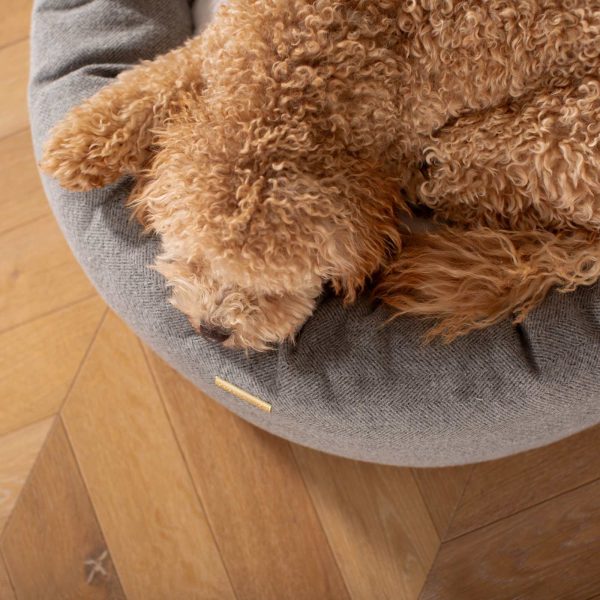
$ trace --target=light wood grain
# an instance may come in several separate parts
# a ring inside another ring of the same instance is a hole
[[[99,298],[94,297],[8,331],[0,335],[0,434],[4,434],[52,415],[58,410],[104,312],[105,306]]]
[[[0,140],[0,208],[2,216],[0,223],[0,233],[36,219],[50,214],[50,210],[43,191],[38,175],[32,148],[29,129],[6,137]]]
[[[161,402],[154,385],[138,340],[111,312],[101,328],[63,410],[64,421],[128,599],[171,598],[211,598],[223,600],[234,597],[216,545]]]
[[[94,294],[94,289],[73,256],[52,216],[47,216],[0,235],[0,315],[0,332]]]
[[[51,420],[44,420],[59,409],[106,310],[76,263],[49,213],[35,165],[27,127],[28,27],[32,0],[1,0],[0,5],[0,225],[0,441],[0,529],[18,499],[0,543],[0,600],[16,600],[1,551],[7,552],[20,600],[119,598],[125,596],[110,556],[114,557],[130,600],[206,598],[243,600],[415,599],[437,545],[456,509],[451,542],[443,544],[421,600],[554,600],[587,600],[600,597],[599,578],[598,483],[590,483],[599,473],[597,432],[589,432],[551,448],[475,467],[472,483],[463,488],[470,468],[418,470],[409,471],[348,461],[290,445],[249,426],[211,401],[154,356],[149,356],[175,428],[175,436],[135,336],[111,315],[85,363],[64,414],[81,463],[77,464],[61,423],[41,446]],[[86,485],[108,534],[104,540]],[[39,447],[43,448],[27,482],[22,486]],[[417,484],[431,517],[418,497]]]
[[[343,459],[294,445],[293,449],[353,600],[389,599],[394,600],[412,600],[417,598],[439,547],[439,539],[421,495],[409,469],[393,468]]]
[[[2,549],[18,599],[116,599],[124,598],[120,584],[103,537],[61,424],[57,421],[24,489],[2,538]]]
[[[347,597],[346,589],[292,454],[288,443],[255,428],[236,417],[205,396],[154,355],[150,353],[150,361],[196,485],[208,515],[238,598],[246,600],[261,600],[289,598],[296,600],[342,600]]]
[[[600,480],[454,540],[444,543],[439,553],[420,600],[458,599],[463,600],[550,600],[586,600],[600,591]]]
[[[27,87],[29,64],[29,40],[25,39],[0,49],[0,88],[1,92],[0,97],[0,139],[28,127],[27,99]],[[2,15],[6,14],[3,6]]]
[[[497,461],[476,465],[448,532],[447,538],[454,537],[491,522],[508,516],[523,509],[591,481],[600,478],[600,426],[549,446]]]
[[[32,7],[32,0],[2,0],[2,9],[0,13],[0,48],[9,44],[27,37],[29,33],[30,19]]]
[[[31,470],[54,419],[49,418],[4,436],[0,437],[0,534],[16,502],[18,496]]]
[[[5,600],[16,600],[6,567],[5,562],[0,551],[0,599]]]
[[[428,508],[440,539],[444,539],[448,527],[460,500],[472,470],[472,466],[423,469],[413,469],[413,474]]]

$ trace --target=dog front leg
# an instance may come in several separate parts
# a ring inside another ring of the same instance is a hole
[[[101,90],[81,105],[72,109],[63,120],[55,126],[45,147],[41,166],[42,170],[54,177],[67,189],[82,191],[112,183],[125,174],[135,174],[144,166],[151,152],[154,141],[155,129],[181,108],[182,97],[190,93],[200,94],[201,80],[200,38],[193,38],[184,45],[152,61],[145,61],[118,76],[116,80]]]
[[[478,223],[490,226],[514,229],[571,227],[600,228],[600,152],[598,148],[600,133],[595,125],[600,119],[600,81],[587,79],[575,85],[550,91],[542,91],[516,103],[457,120],[452,126],[444,128],[433,137],[425,151],[426,164],[425,176],[416,193],[419,200],[433,209],[442,218],[469,226]]]

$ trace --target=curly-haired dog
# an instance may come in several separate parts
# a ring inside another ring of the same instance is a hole
[[[381,274],[376,293],[402,314],[416,314],[439,319],[434,331],[450,338],[509,316],[520,319],[556,284],[567,290],[600,278],[600,43],[600,0],[229,0],[203,34],[154,61],[141,63],[71,112],[53,131],[41,166],[69,189],[80,190],[107,184],[128,173],[138,178],[129,202],[147,227],[161,235],[163,250],[156,263],[173,289],[172,301],[201,332],[228,345],[262,349],[292,336],[311,313],[325,281],[350,302],[373,275]],[[409,233],[400,222],[411,210],[408,202],[428,206],[441,224],[434,231]]]

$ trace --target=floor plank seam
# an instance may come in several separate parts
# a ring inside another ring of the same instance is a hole
[[[179,439],[166,403],[157,380],[156,375],[149,359],[146,348],[140,339],[136,336],[152,381],[161,403],[164,412],[172,432],[178,449],[187,473],[193,487],[195,494],[205,518],[221,560],[224,570],[226,574],[233,594],[237,600],[239,600],[237,592],[226,561],[214,530],[213,524],[205,507],[205,502],[192,474],[187,458]]]
[[[97,292],[94,292],[83,297],[55,308],[45,313],[40,314],[25,320],[25,321],[18,323],[0,331],[0,336],[10,332],[18,328],[32,323],[38,320],[46,318],[76,305],[90,300],[95,297],[99,297]]]
[[[12,40],[1,45],[0,46],[0,52],[10,47],[21,43],[24,41],[29,39],[29,34],[14,40]]]
[[[95,505],[93,497],[89,492],[89,488],[82,468],[80,464],[79,459],[72,443],[69,431],[60,413],[57,420],[62,426],[66,440],[68,444],[75,463],[76,468],[83,485],[90,504],[93,515],[109,555],[114,569],[117,580],[126,599],[128,597],[122,582],[123,581],[119,572],[119,568],[113,556],[104,530]],[[77,380],[75,376],[74,381]],[[90,349],[93,344],[92,342]]]
[[[327,542],[331,555],[333,558],[337,567],[340,578],[344,585],[349,599],[353,598],[347,581],[345,577],[337,556],[333,548],[333,546],[316,506],[313,496],[311,493],[303,472],[300,466],[292,446],[292,442],[286,441],[291,455],[304,487],[306,493],[310,501],[324,537]]]
[[[11,132],[0,136],[0,143],[9,139],[14,136],[17,136],[31,129],[29,125],[27,125]],[[2,50],[1,46],[0,48],[0,52]]]
[[[412,479],[416,487],[422,502],[424,505],[433,527],[437,534],[439,542],[438,548],[432,560],[421,587],[418,594],[417,599],[420,598],[428,579],[429,575],[432,571],[437,557],[443,541],[442,532],[438,531],[436,521],[433,517],[433,515],[428,503],[426,502],[424,494],[418,479],[414,473],[414,468],[410,468],[409,471]],[[450,519],[446,525],[446,531],[458,504],[457,503]],[[461,500],[464,493],[464,487],[461,496]],[[465,483],[465,489],[468,482]]]
[[[582,483],[574,487],[554,495],[548,497],[538,502],[534,503],[512,513],[503,516],[469,530],[453,537],[448,538],[443,541],[443,544],[449,543],[501,522],[504,521],[529,510],[550,502],[556,499],[569,494],[590,485],[600,481],[600,477],[597,477]]]
[[[19,501],[19,499],[31,484],[31,475],[35,468],[40,455],[42,454],[48,442],[51,433],[55,427],[57,416],[55,416],[50,428],[46,437],[41,445],[35,460],[17,496],[12,510],[0,531],[0,552],[2,552],[2,548],[4,543],[4,539],[8,530],[15,511],[15,509]],[[5,562],[7,567],[9,565]]]
[[[14,434],[28,428],[39,424],[49,419],[57,416],[58,412],[57,411],[50,414],[37,418],[32,421],[28,422],[13,429],[5,431],[0,435],[0,439],[6,436]]]
[[[418,478],[414,475],[414,468],[409,468],[410,475],[416,487],[422,502],[425,507],[430,520],[438,536],[441,545],[442,539],[442,532],[438,531],[437,525],[432,512],[427,501],[426,502],[425,496]]]
[[[446,525],[445,531],[440,536],[440,540],[443,544],[446,540],[446,536],[448,532],[450,527],[453,522],[458,510],[461,505],[467,489],[470,484],[474,474],[477,465],[471,465],[465,484],[462,490],[459,498],[456,504]]]
[[[109,307],[106,306],[99,320],[99,322],[95,330],[79,364],[61,402],[57,412],[60,415],[79,376],[83,366],[90,353],[99,332],[109,312]]]
[[[50,211],[46,214],[40,215],[26,221],[13,226],[5,230],[0,231],[0,239],[6,235],[13,233],[18,230],[22,228],[26,227],[41,220],[46,219],[54,218],[53,214]]]
[[[14,596],[16,600],[19,600],[17,594],[15,585],[13,581],[12,576],[8,567],[8,564],[2,550],[2,537],[0,534],[0,562],[3,564],[6,575],[8,579],[8,582],[11,587]]]

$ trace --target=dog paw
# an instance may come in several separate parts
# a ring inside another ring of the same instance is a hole
[[[125,172],[131,162],[125,144],[128,133],[121,128],[114,128],[108,132],[99,115],[97,119],[87,119],[75,113],[69,116],[52,131],[51,136],[45,147],[40,167],[44,172],[58,180],[62,187],[74,191],[84,191],[105,186],[115,181]]]
[[[73,191],[84,191],[105,186],[114,181],[114,174],[106,169],[106,162],[100,157],[95,155],[94,142],[79,134],[76,138],[55,136],[46,147],[40,167],[43,171],[57,180],[63,188]]]
[[[80,106],[74,109],[51,131],[49,139],[45,146],[40,167],[44,172],[58,180],[64,188],[75,191],[84,191],[105,186],[116,181],[123,175],[137,172],[143,163],[149,150],[151,135],[147,129],[152,118],[152,110],[141,100],[129,107],[124,108],[114,86],[109,86]]]

